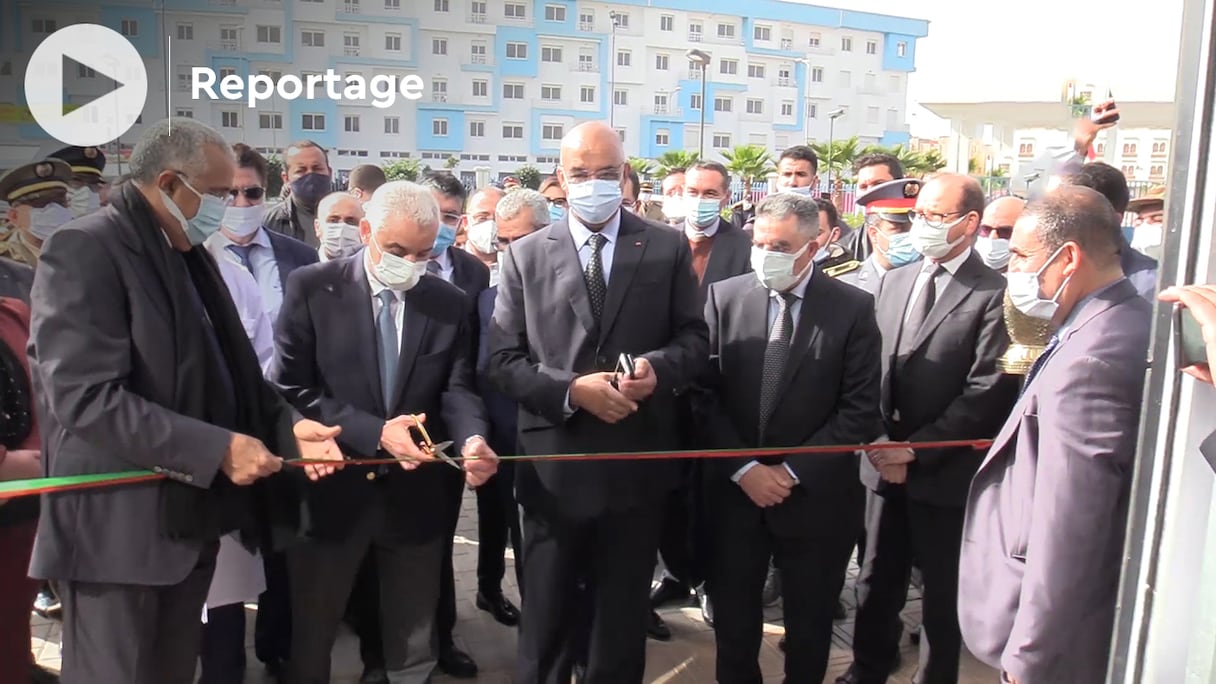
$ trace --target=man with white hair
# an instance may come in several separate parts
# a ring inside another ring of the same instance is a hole
[[[320,261],[327,261],[352,255],[363,247],[359,227],[364,215],[364,201],[348,192],[336,192],[328,195],[320,201],[314,223],[315,231],[320,244],[318,255]]]
[[[434,462],[438,454],[417,444],[411,430],[433,437],[438,452],[455,444],[464,461],[463,481],[472,486],[481,486],[496,469],[497,457],[487,444],[484,408],[473,387],[475,313],[472,300],[456,286],[436,277],[424,277],[439,227],[440,212],[431,190],[404,180],[381,185],[367,205],[359,228],[366,248],[355,255],[300,269],[292,274],[276,332],[277,356],[271,376],[300,412],[331,422],[343,428],[337,444],[350,459],[394,458],[401,465],[349,466],[322,486],[303,489],[304,541],[288,549],[293,622],[288,680],[297,684],[323,684],[330,681],[330,655],[358,567],[372,548],[379,579],[383,652],[387,680],[396,684],[427,683],[437,663],[433,640],[447,522],[440,513],[447,506],[446,462]]]
[[[487,186],[476,191],[471,197],[466,208],[465,220],[467,239],[463,248],[475,256],[494,271],[493,264],[497,263],[498,250],[495,244],[494,220],[496,206],[505,194],[503,190],[494,186]]]
[[[130,156],[131,180],[111,192],[109,209],[74,220],[46,240],[32,291],[31,374],[45,436],[44,469],[49,477],[147,469],[163,479],[132,485],[45,496],[30,575],[57,582],[64,607],[62,682],[193,683],[200,642],[201,614],[222,535],[239,530],[246,541],[271,524],[291,525],[292,518],[258,520],[260,482],[280,469],[285,458],[340,459],[334,438],[340,430],[300,418],[262,377],[261,369],[213,258],[202,245],[219,228],[233,182],[234,160],[228,144],[215,130],[188,118],[152,124]],[[306,470],[313,478],[332,473],[333,467],[312,465]]]

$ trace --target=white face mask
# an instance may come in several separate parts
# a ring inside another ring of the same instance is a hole
[[[374,235],[370,241],[380,254],[380,262],[373,265],[373,275],[389,289],[399,291],[407,291],[415,287],[425,272],[426,266],[425,262],[415,262],[383,251]]]
[[[1134,229],[1133,237],[1131,243],[1132,248],[1141,251],[1160,246],[1162,242],[1163,234],[1163,224],[1157,224],[1143,223]]]
[[[39,240],[45,241],[58,229],[74,218],[70,209],[57,203],[53,203],[41,208],[29,208],[29,225],[30,233]]]
[[[827,247],[823,247],[818,250],[813,258],[813,262],[817,264],[821,263],[827,259],[830,255],[830,251]]]
[[[797,284],[810,264],[802,272],[794,273],[795,262],[804,255],[814,242],[810,242],[795,253],[786,253],[770,251],[753,245],[751,252],[751,266],[763,286],[769,289],[779,291],[785,291]]]
[[[331,259],[336,259],[354,254],[361,246],[360,239],[359,226],[340,222],[322,224],[322,230],[321,243],[327,257]]]
[[[89,214],[100,209],[100,199],[99,194],[93,191],[88,186],[68,190],[69,209],[73,217],[76,218]]]
[[[982,236],[976,238],[975,249],[983,259],[986,265],[995,270],[1000,270],[1006,267],[1010,258],[1010,251],[1009,240]]]
[[[662,212],[664,216],[668,221],[675,222],[683,221],[686,215],[685,202],[682,195],[674,195],[665,197],[662,204]]]
[[[494,220],[486,220],[476,223],[469,227],[468,232],[467,244],[477,251],[484,255],[492,255],[496,253],[496,243],[497,239],[496,228],[496,224]]]
[[[254,206],[242,207],[228,206],[225,210],[222,225],[229,233],[238,238],[245,238],[256,232],[261,226],[261,221],[265,210],[265,206]]]
[[[1007,274],[1007,290],[1012,304],[1026,316],[1042,320],[1049,321],[1053,319],[1058,309],[1058,299],[1066,288],[1072,276],[1065,279],[1051,299],[1040,298],[1040,276],[1054,261],[1063,250],[1061,245],[1036,272],[1011,272]]]
[[[965,233],[951,243],[949,239],[949,231],[968,217],[967,213],[954,221],[944,224],[938,228],[930,227],[923,218],[917,218],[912,224],[910,232],[910,238],[915,249],[926,257],[933,259],[941,259],[948,255],[952,250],[966,239]]]
[[[811,193],[811,186],[803,186],[801,187],[791,187],[779,188],[778,193],[794,194],[809,197]]]
[[[598,226],[608,222],[621,207],[622,193],[619,181],[594,179],[568,185],[567,202],[571,210],[578,219],[585,223]]]

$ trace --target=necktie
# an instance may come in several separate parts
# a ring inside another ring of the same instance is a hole
[[[920,291],[918,298],[909,307],[908,315],[903,327],[899,346],[901,351],[906,350],[911,346],[916,337],[919,330],[924,323],[932,309],[936,298],[936,278],[943,270],[940,264],[927,269],[928,277]]]
[[[784,374],[794,326],[791,308],[796,296],[791,293],[778,293],[777,298],[779,308],[777,316],[771,329],[765,351],[761,382],[759,424],[760,431],[763,432],[775,408],[778,388]]]
[[[254,244],[246,245],[228,245],[227,249],[237,257],[241,265],[249,271],[251,275],[254,275],[256,281],[256,275],[253,268],[250,257],[251,252],[258,245]]]
[[[1053,335],[1044,350],[1034,363],[1027,375],[1024,383],[1022,387],[1022,394],[1028,388],[1031,382],[1045,364],[1047,360],[1059,344],[1060,340],[1057,335]]]
[[[589,241],[593,251],[584,273],[585,279],[594,317],[597,321],[601,317],[606,296],[607,287],[603,271],[601,252],[608,239],[596,232],[590,236]]]
[[[399,353],[398,348],[398,335],[396,323],[392,309],[392,305],[396,298],[392,291],[386,289],[379,292],[377,296],[380,301],[381,305],[377,318],[377,328],[379,336],[381,377],[386,411],[392,412],[392,395],[397,369]]]
[[[428,261],[427,268],[427,275],[441,276],[441,268],[437,261],[432,259]]]

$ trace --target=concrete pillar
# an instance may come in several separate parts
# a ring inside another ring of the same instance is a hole
[[[474,168],[475,178],[475,186],[478,188],[483,188],[488,186],[491,182],[490,177],[491,170],[490,167],[484,166],[479,166]]]

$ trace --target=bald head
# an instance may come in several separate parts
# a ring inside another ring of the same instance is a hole
[[[587,122],[574,127],[564,138],[561,145],[558,178],[562,188],[570,199],[571,209],[584,224],[593,229],[605,225],[619,206],[620,198],[601,197],[596,208],[584,203],[582,210],[591,215],[581,215],[575,199],[591,198],[588,194],[571,193],[571,186],[584,184],[590,181],[606,181],[620,186],[626,168],[625,155],[620,137],[614,129],[602,122]],[[584,190],[594,186],[582,186]]]
[[[1011,228],[1022,213],[1026,205],[1025,201],[1020,198],[1012,196],[1006,196],[991,200],[983,212],[982,224],[987,227],[1000,229]]]
[[[615,155],[617,165],[623,164],[625,160],[623,145],[619,135],[615,130],[603,122],[593,121],[577,125],[563,138],[560,151],[562,167],[566,167],[566,159],[568,155],[577,152],[584,152],[590,149],[609,155]]]

